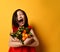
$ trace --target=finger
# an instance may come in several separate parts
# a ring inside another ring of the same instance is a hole
[[[16,37],[15,36],[15,41],[19,41],[20,40]]]

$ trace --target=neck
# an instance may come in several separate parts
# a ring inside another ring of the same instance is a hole
[[[22,26],[19,26],[20,29]]]

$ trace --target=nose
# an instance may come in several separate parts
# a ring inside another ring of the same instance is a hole
[[[21,16],[20,18],[22,18]]]

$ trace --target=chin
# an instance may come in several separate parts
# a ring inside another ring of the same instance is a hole
[[[24,26],[24,24],[19,24],[19,26]]]

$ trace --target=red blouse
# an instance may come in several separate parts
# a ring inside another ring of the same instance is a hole
[[[10,47],[8,52],[36,52],[36,51],[35,47],[23,46],[19,47]],[[13,32],[17,32],[15,31],[19,28],[16,27],[13,27]]]

